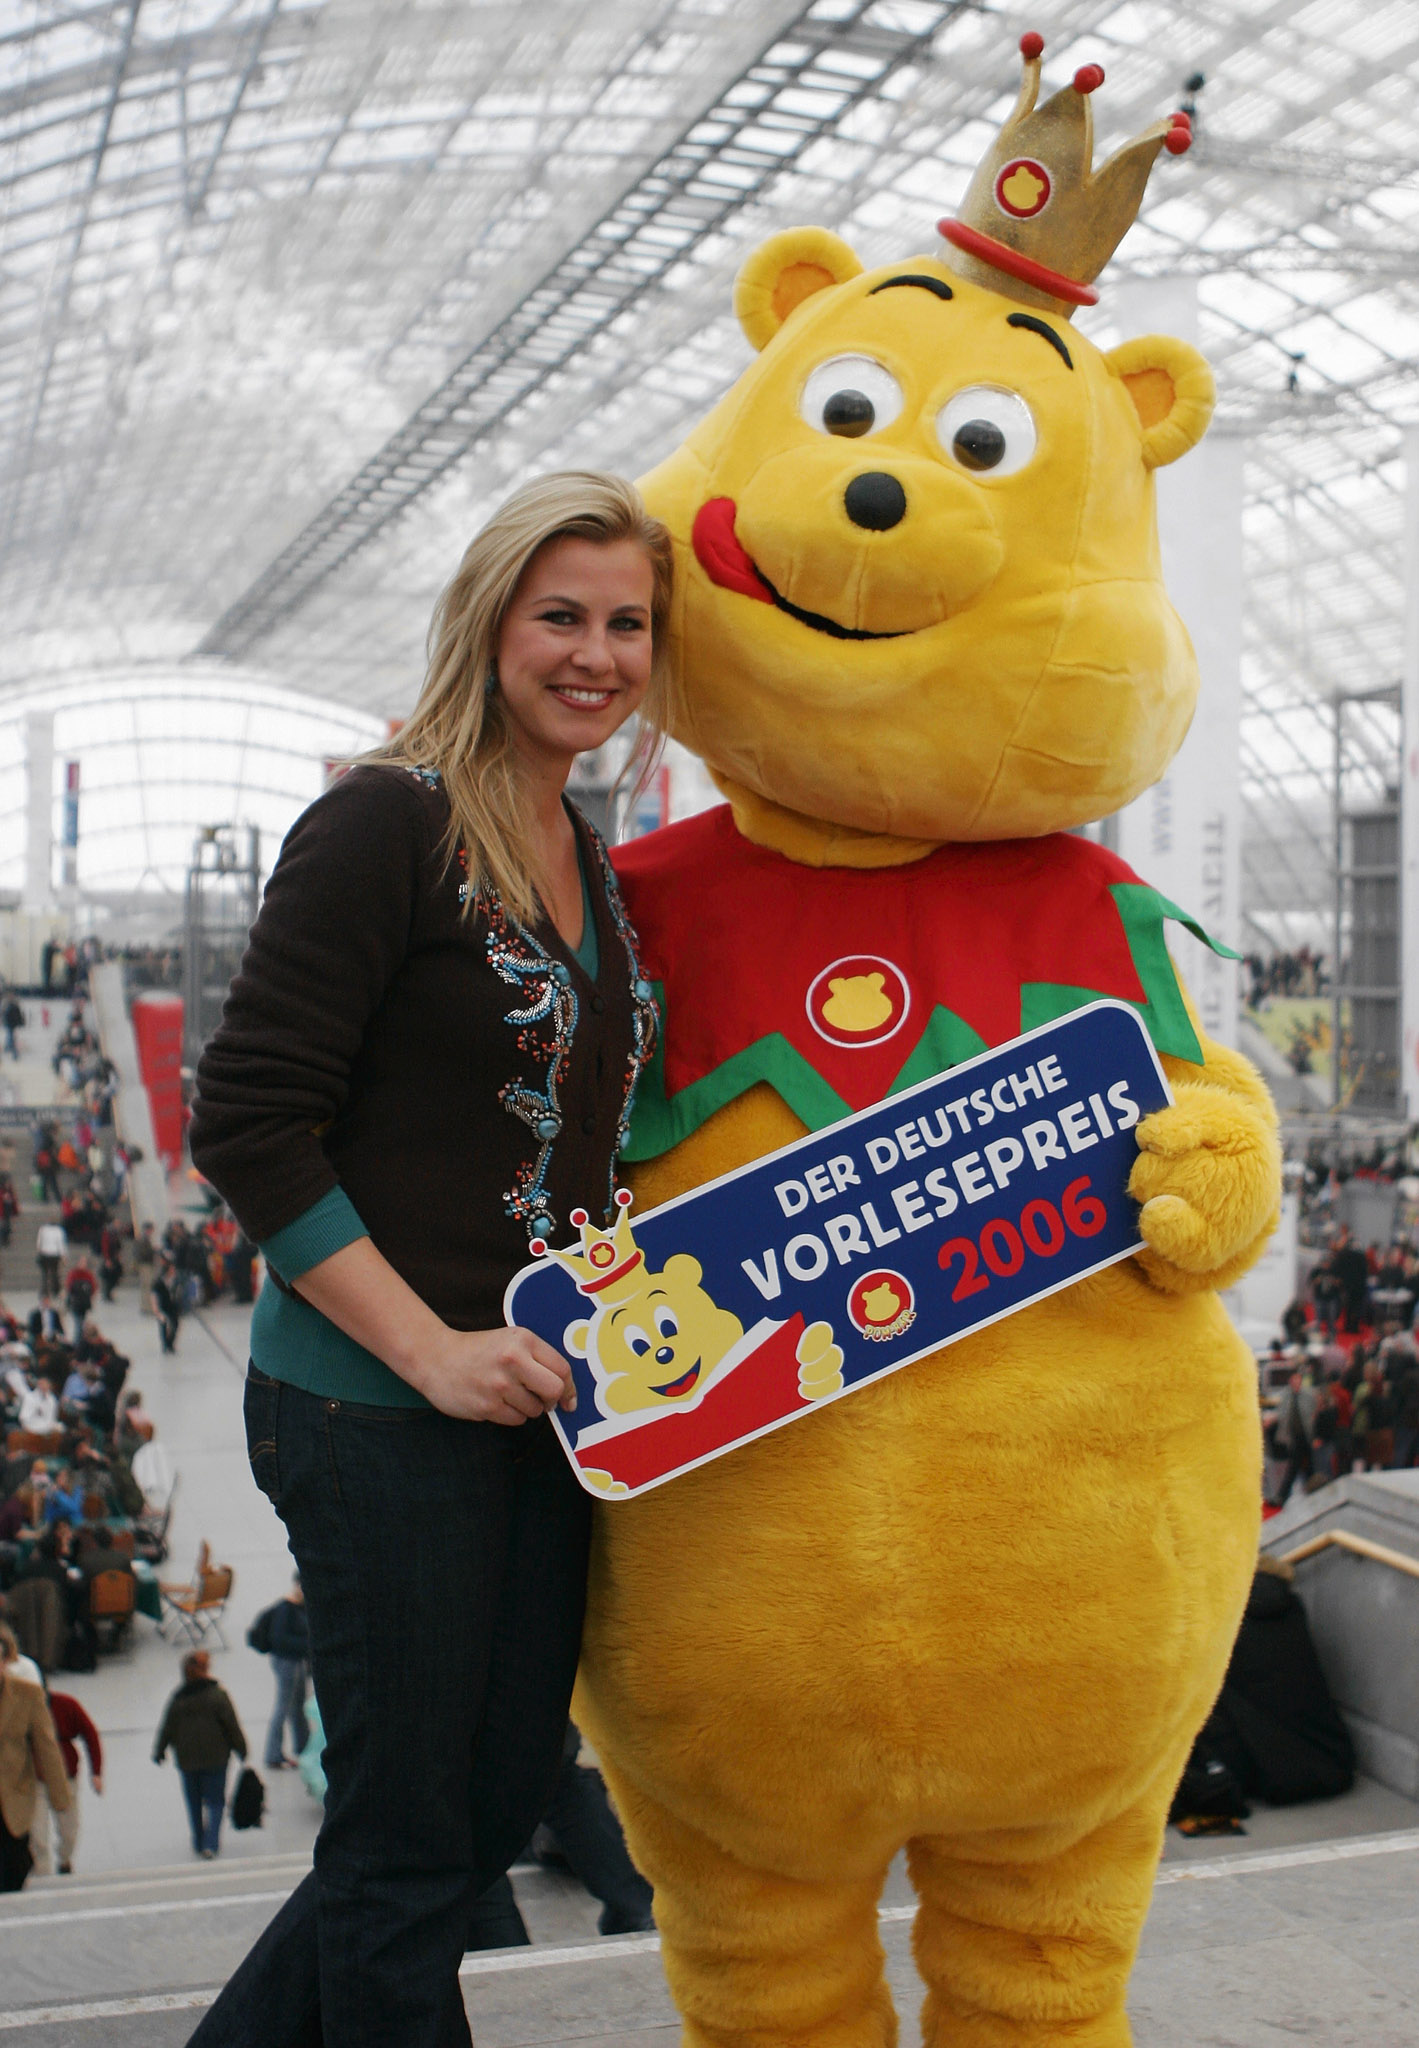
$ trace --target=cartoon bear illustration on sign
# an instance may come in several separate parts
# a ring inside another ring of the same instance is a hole
[[[597,1227],[584,1209],[572,1210],[569,1221],[582,1235],[576,1250],[548,1248],[547,1254],[570,1274],[593,1312],[568,1324],[561,1340],[568,1355],[585,1359],[592,1371],[597,1409],[604,1420],[577,1430],[574,1455],[586,1479],[607,1494],[627,1491],[626,1481],[655,1456],[644,1432],[661,1415],[670,1421],[677,1442],[693,1446],[712,1441],[716,1424],[725,1416],[740,1416],[747,1383],[730,1387],[728,1381],[739,1369],[752,1366],[759,1394],[778,1380],[805,1406],[841,1393],[843,1353],[828,1322],[765,1318],[747,1330],[736,1315],[717,1306],[703,1287],[701,1264],[688,1253],[673,1253],[658,1272],[647,1267],[628,1214],[633,1195],[621,1188],[614,1198],[615,1219],[605,1230]],[[686,1429],[678,1418],[698,1413],[705,1427]]]
[[[1222,1677],[1253,1569],[1260,1509],[1255,1369],[1217,1297],[1259,1255],[1279,1206],[1279,1147],[1267,1092],[1243,1058],[1201,1037],[1163,939],[1179,910],[1078,827],[1114,812],[1162,775],[1186,733],[1197,690],[1196,661],[1161,580],[1152,473],[1199,441],[1213,406],[1211,373],[1191,346],[1154,336],[1103,353],[1069,324],[1137,210],[1155,157],[1187,147],[1186,117],[1162,121],[1095,170],[1090,107],[1097,66],[1040,102],[1041,39],[1029,36],[1019,102],[934,251],[866,271],[841,239],[817,228],[775,235],[743,264],[735,304],[757,358],[643,489],[677,539],[675,733],[711,767],[726,805],[620,849],[616,865],[662,1001],[663,1039],[640,1091],[629,1156],[638,1201],[661,1202],[1102,995],[1132,1003],[1161,1055],[1176,1100],[1139,1123],[1133,1179],[1144,1251],[664,1487],[599,1509],[578,1712],[613,1787],[635,1858],[654,1882],[666,1973],[694,2048],[886,2048],[896,2036],[876,1912],[887,1866],[905,1848],[919,1903],[914,1938],[929,2048],[1124,2048],[1125,1994],[1173,1788]],[[888,1327],[910,1304],[884,1272],[853,1310]]]

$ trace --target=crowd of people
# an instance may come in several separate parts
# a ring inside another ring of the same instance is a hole
[[[1311,1269],[1306,1289],[1289,1304],[1267,1362],[1267,1377],[1280,1395],[1266,1421],[1271,1476],[1270,1505],[1281,1506],[1297,1485],[1313,1489],[1356,1470],[1407,1469],[1419,1459],[1419,1347],[1414,1324],[1419,1301],[1419,1255],[1409,1243],[1395,1242],[1387,1248],[1360,1246],[1342,1225]]]
[[[1329,984],[1325,957],[1304,946],[1289,952],[1277,952],[1267,956],[1250,952],[1243,958],[1248,977],[1246,1001],[1254,1010],[1273,998],[1316,997],[1326,994]]]

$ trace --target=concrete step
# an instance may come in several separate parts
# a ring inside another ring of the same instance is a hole
[[[33,1294],[38,1287],[39,1273],[36,1256],[36,1241],[39,1228],[45,1221],[60,1221],[59,1205],[36,1202],[28,1192],[30,1142],[27,1134],[21,1134],[23,1142],[18,1149],[20,1156],[14,1176],[21,1205],[20,1213],[11,1220],[11,1243],[0,1252],[0,1293],[12,1298],[10,1306],[15,1306],[21,1293]]]
[[[1268,2048],[1300,2043],[1331,2048],[1413,2048],[1419,2030],[1419,1828],[1269,1850],[1240,1850],[1163,1865],[1129,1998],[1137,2048]],[[52,1947],[41,1941],[27,1898],[0,1911],[0,2048],[175,2048],[188,2039],[200,2015],[273,1906],[240,1886],[201,1888],[233,1873],[204,1870],[162,1927],[158,1913],[141,1916],[164,1934],[160,1956],[138,1931],[143,1899],[125,1907],[118,1888],[134,1876],[116,1872],[106,1887],[116,1918],[98,1922],[76,1910]],[[675,2048],[680,2030],[664,1981],[655,1935],[552,1943],[467,1957],[460,1975],[477,2048],[542,2048],[592,2040],[607,2048]],[[914,1906],[900,1901],[883,1909],[881,1932],[906,2048],[916,2048],[921,1990],[909,1952]],[[148,1969],[141,1988],[127,1992],[111,1974],[103,1988],[89,1988],[95,1969],[126,1964]],[[519,1872],[515,1884],[527,1911],[533,1873]],[[140,1873],[137,1880],[172,1880],[172,1873]]]
[[[1303,1603],[1328,1685],[1349,1726],[1362,1771],[1411,1800],[1419,1797],[1419,1469],[1348,1475],[1306,1495],[1293,1495],[1281,1513],[1263,1525],[1263,1549],[1277,1558],[1296,1558],[1294,1586]]]

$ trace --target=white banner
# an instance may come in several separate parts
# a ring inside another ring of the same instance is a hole
[[[1193,724],[1184,745],[1162,780],[1119,815],[1118,851],[1142,877],[1199,920],[1214,938],[1238,950],[1241,936],[1241,831],[1240,720],[1243,581],[1242,538],[1244,443],[1214,433],[1177,463],[1156,472],[1159,532],[1166,586],[1196,648],[1201,686]],[[1219,958],[1174,925],[1168,939],[1209,1035],[1223,1044],[1236,1045],[1239,992],[1238,964]],[[1196,285],[1176,278],[1120,288],[1117,309],[1123,335],[1162,332],[1197,342]]]

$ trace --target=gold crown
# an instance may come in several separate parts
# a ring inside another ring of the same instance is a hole
[[[581,1232],[580,1249],[557,1250],[538,1237],[530,1245],[535,1257],[548,1253],[572,1275],[580,1292],[597,1299],[600,1304],[613,1305],[635,1294],[641,1282],[632,1277],[643,1264],[643,1255],[636,1243],[627,1212],[634,1198],[628,1189],[617,1189],[614,1199],[617,1213],[611,1227],[602,1230],[591,1224],[586,1209],[573,1209],[568,1221]]]
[[[1181,111],[1151,126],[1094,171],[1091,96],[1104,79],[1102,66],[1086,65],[1042,106],[1038,105],[1044,39],[1033,31],[1020,38],[1023,76],[1017,104],[973,178],[957,218],[940,221],[938,230],[953,247],[948,263],[961,276],[1021,302],[1070,316],[1077,306],[1097,303],[1093,284],[1137,215],[1151,168],[1161,148],[1180,155],[1192,142],[1189,116]]]

